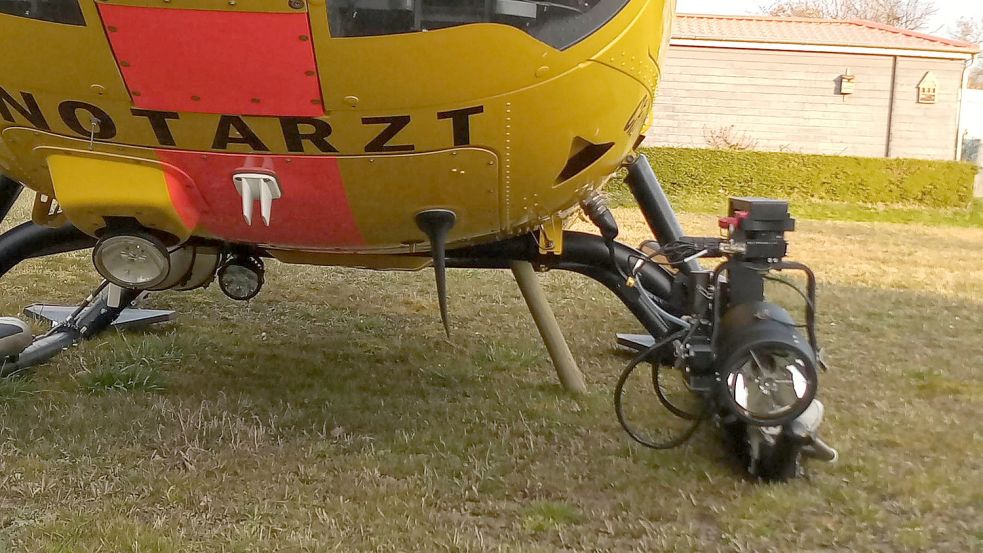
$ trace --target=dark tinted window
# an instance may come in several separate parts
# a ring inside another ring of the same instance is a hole
[[[425,31],[474,23],[497,23],[512,26],[524,31],[538,39],[559,49],[567,48],[598,30],[621,10],[630,0],[557,0],[547,1],[525,0],[329,0],[332,35],[338,37],[374,36]]]
[[[80,7],[77,0],[0,0],[0,13],[52,22],[77,25],[84,25],[85,23]]]

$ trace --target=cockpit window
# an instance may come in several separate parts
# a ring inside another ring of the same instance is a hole
[[[332,35],[336,37],[362,37],[426,31],[475,23],[499,23],[517,28],[558,49],[565,49],[594,33],[620,11],[630,0],[559,0],[547,1],[525,0],[328,0]]]
[[[0,0],[0,14],[4,14],[64,24],[81,25],[85,24],[84,18],[77,0]]]

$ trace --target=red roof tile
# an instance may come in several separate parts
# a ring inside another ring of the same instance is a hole
[[[968,53],[978,53],[981,49],[975,44],[923,34],[868,21],[791,18],[768,16],[739,16],[717,15],[677,14],[673,38],[682,39],[739,42],[754,42],[778,44],[883,48]]]

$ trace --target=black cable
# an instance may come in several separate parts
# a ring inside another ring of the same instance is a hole
[[[691,413],[676,406],[666,395],[661,385],[661,374],[662,364],[658,362],[652,362],[652,381],[653,387],[660,402],[666,409],[676,416],[685,420],[697,420],[699,414]],[[693,337],[698,329],[698,325],[693,325],[689,330],[682,342],[684,348]]]
[[[639,290],[639,298],[643,304],[649,308],[649,310],[659,315],[664,320],[666,320],[685,330],[695,327],[690,323],[670,313],[658,305],[647,291],[642,280],[642,274],[635,274],[636,286]]]
[[[801,263],[795,262],[782,262],[776,265],[777,270],[797,270],[803,272],[807,278],[807,294],[806,325],[809,336],[809,341],[820,361],[820,365],[826,370],[828,369],[822,360],[821,349],[818,340],[816,324],[816,316],[817,312],[816,301],[816,296],[817,282],[815,274],[809,267]]]
[[[700,415],[691,413],[676,406],[665,394],[660,382],[660,377],[662,365],[659,363],[652,363],[652,376],[653,386],[660,403],[669,411],[676,416],[683,419],[692,421],[697,420]]]
[[[803,290],[792,282],[789,281],[783,278],[770,275],[763,275],[764,279],[782,284],[792,289],[804,300],[806,307],[806,318],[809,319],[808,314],[810,309],[814,310],[815,308],[813,302]],[[797,324],[789,325],[791,327],[810,330],[810,335],[814,335],[814,330],[808,322],[804,324]]]
[[[611,239],[606,239],[605,242],[608,247],[611,264],[612,264],[618,273],[621,278],[626,281],[628,280],[628,276],[617,261],[616,252],[616,244],[615,240]],[[629,259],[630,262],[630,256]]]
[[[684,444],[692,437],[710,412],[709,404],[688,429],[680,435],[666,442],[655,442],[642,437],[627,421],[624,411],[623,400],[627,381],[641,363],[650,359],[654,353],[676,340],[683,338],[688,334],[688,330],[684,330],[669,336],[658,342],[638,355],[626,366],[620,377],[615,390],[615,408],[618,421],[627,434],[635,441],[648,448],[660,450],[672,449]]]
[[[813,302],[802,289],[795,284],[783,278],[770,275],[763,275],[764,279],[782,284],[794,290],[804,301],[808,307],[814,308]]]
[[[710,283],[713,288],[714,297],[712,307],[712,318],[713,324],[711,332],[711,344],[715,349],[717,346],[719,322],[722,316],[722,305],[723,301],[721,285],[721,278],[724,272],[729,270],[730,265],[735,262],[732,260],[728,260],[716,267],[711,276]]]
[[[679,327],[686,329],[690,326],[687,322],[672,314],[657,303],[648,292],[643,283],[641,275],[637,270],[633,268],[634,287],[638,289],[640,302],[646,307],[653,316],[660,320],[665,328],[670,328],[668,323],[672,323]],[[612,240],[606,240],[609,251],[610,261],[615,268],[621,278],[627,283],[630,278],[624,271],[616,259],[615,247],[616,243]],[[642,266],[649,261],[647,256],[635,250],[636,255],[629,255],[628,260],[630,264],[633,259]]]
[[[720,250],[724,241],[719,238],[704,238],[686,237],[660,247],[659,252],[661,255],[665,256],[671,265],[676,266],[685,264],[689,258],[694,256],[713,257],[719,257],[723,254]]]

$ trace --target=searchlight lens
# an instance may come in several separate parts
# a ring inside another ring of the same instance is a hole
[[[105,237],[98,242],[93,251],[93,262],[99,274],[109,281],[121,287],[140,290],[152,288],[160,283],[167,277],[170,270],[169,254],[161,241],[152,235],[140,233],[114,235]]]
[[[265,272],[263,263],[259,258],[243,256],[233,256],[218,270],[218,282],[221,290],[229,298],[239,301],[246,301],[255,297],[261,290],[265,281]]]
[[[792,421],[804,412],[814,399],[817,386],[816,370],[811,361],[795,350],[776,346],[751,348],[720,375],[725,385],[726,399],[736,414],[747,422],[759,426],[778,426]]]
[[[549,1],[515,0],[328,0],[331,34],[335,37],[360,37],[399,34],[425,31],[476,23],[499,23],[519,29],[562,51],[597,31],[622,10],[629,0],[553,0]]]

